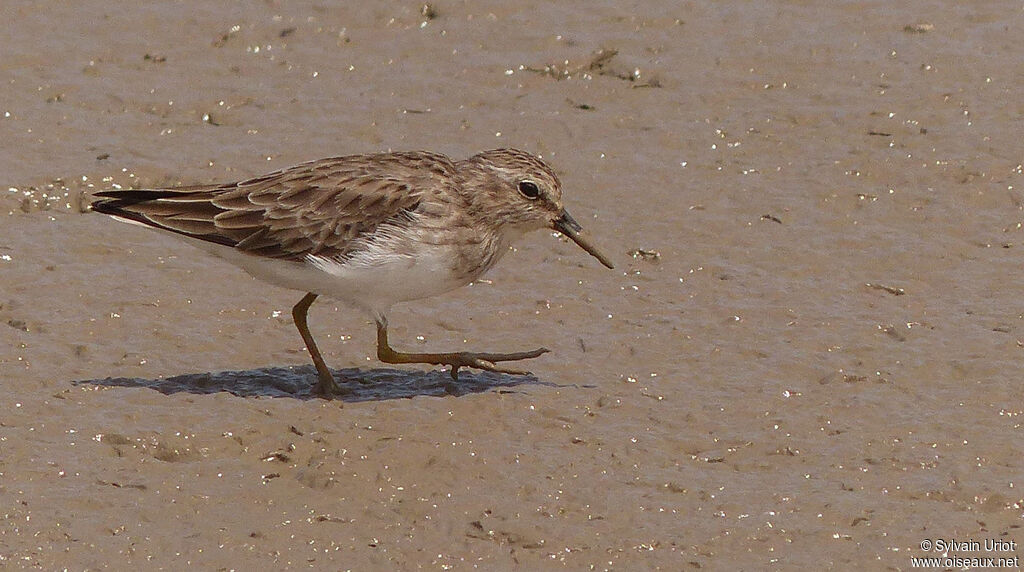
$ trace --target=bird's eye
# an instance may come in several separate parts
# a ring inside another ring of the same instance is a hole
[[[540,190],[537,184],[528,180],[523,180],[518,185],[518,190],[523,196],[529,199],[537,199],[540,195]]]

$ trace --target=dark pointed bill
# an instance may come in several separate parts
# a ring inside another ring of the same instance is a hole
[[[562,216],[555,220],[552,224],[552,228],[568,237],[587,252],[599,260],[605,266],[610,269],[614,268],[610,260],[591,243],[580,225],[571,217],[567,211],[563,211]]]

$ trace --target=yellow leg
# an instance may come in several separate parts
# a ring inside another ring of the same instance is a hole
[[[453,379],[458,380],[458,371],[460,367],[470,367],[488,371],[520,375],[527,375],[531,372],[496,365],[496,362],[521,360],[535,358],[550,351],[545,348],[539,348],[535,350],[515,353],[486,353],[464,352],[430,353],[411,353],[399,352],[391,348],[388,342],[386,318],[381,317],[376,321],[377,329],[377,355],[382,362],[391,364],[412,363],[424,363],[436,365],[451,365],[451,375]]]
[[[338,386],[323,359],[309,330],[307,323],[307,316],[308,310],[317,297],[315,293],[307,293],[292,309],[293,320],[304,342],[318,373],[318,383],[311,389],[314,394],[328,396],[343,393],[342,389]]]

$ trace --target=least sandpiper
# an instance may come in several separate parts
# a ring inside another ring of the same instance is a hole
[[[490,268],[508,251],[512,241],[528,231],[547,228],[561,232],[609,268],[614,265],[589,241],[579,225],[563,207],[560,181],[550,167],[535,156],[515,149],[497,149],[459,161],[431,152],[402,152],[356,155],[321,159],[239,182],[158,189],[114,190],[98,193],[92,209],[124,220],[171,233],[242,268],[258,279],[307,293],[292,309],[293,318],[319,375],[313,392],[325,395],[342,393],[321,355],[307,326],[307,309],[322,294],[368,312],[377,322],[377,357],[384,363],[422,363],[450,366],[453,378],[462,367],[514,374],[529,373],[497,364],[533,358],[549,351],[545,348],[515,353],[479,353],[473,352],[409,353],[393,350],[387,340],[387,313],[393,304],[434,296],[470,283]]]

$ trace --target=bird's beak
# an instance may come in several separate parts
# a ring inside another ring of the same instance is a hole
[[[552,222],[552,228],[568,237],[587,252],[599,260],[605,266],[610,269],[614,268],[610,260],[591,243],[580,225],[571,217],[567,211],[563,211],[561,216]]]

